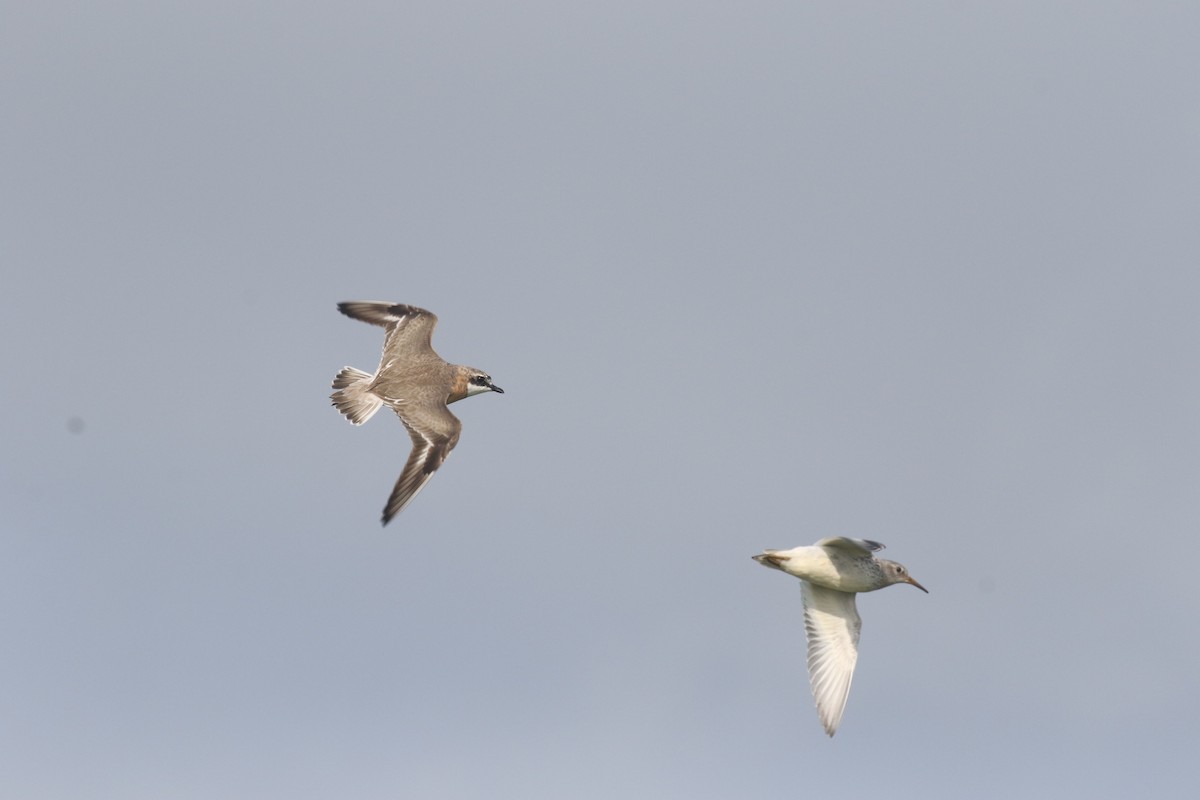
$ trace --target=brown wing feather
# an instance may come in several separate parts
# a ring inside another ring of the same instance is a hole
[[[397,355],[411,358],[424,352],[433,353],[431,339],[438,317],[431,312],[411,305],[372,301],[350,301],[337,304],[339,311],[353,319],[384,327],[386,331],[384,346],[384,364]]]
[[[395,409],[413,441],[413,448],[388,500],[382,516],[384,526],[411,502],[432,477],[458,442],[461,430],[461,423],[456,416],[443,406],[437,411],[423,417],[419,421],[406,418],[401,407]]]

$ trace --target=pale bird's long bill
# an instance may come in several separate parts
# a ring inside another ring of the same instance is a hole
[[[908,583],[920,589],[925,593],[929,593],[927,589],[914,579],[909,576],[904,582]]]

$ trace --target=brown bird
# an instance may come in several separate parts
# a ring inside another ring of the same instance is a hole
[[[428,482],[458,442],[462,425],[460,420],[446,408],[449,404],[473,395],[488,392],[504,393],[485,372],[474,368],[446,363],[432,348],[431,338],[438,319],[433,313],[413,306],[386,302],[353,301],[338,303],[338,311],[352,318],[386,328],[381,364],[373,375],[351,367],[342,368],[333,381],[332,403],[352,424],[362,425],[385,404],[394,410],[409,433],[413,443],[413,449],[383,511],[382,521],[384,525],[408,505]]]

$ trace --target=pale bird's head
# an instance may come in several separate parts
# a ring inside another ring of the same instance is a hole
[[[877,559],[883,569],[886,578],[889,584],[902,583],[908,583],[928,593],[928,590],[915,580],[911,576],[906,568],[899,563],[883,559]]]

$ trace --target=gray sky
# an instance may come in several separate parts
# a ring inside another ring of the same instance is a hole
[[[1200,744],[1200,647],[1192,549],[1200,513],[1200,231],[1200,11],[1184,4],[729,3],[438,3],[434,4],[5,3],[0,24],[2,292],[0,296],[0,791],[19,798],[726,798],[842,795],[932,798],[1121,797],[1179,790]],[[354,429],[328,406],[328,384],[340,366],[376,367],[381,331],[338,315],[336,301],[379,298],[425,306],[442,318],[434,344],[446,359],[485,368],[507,392],[457,404],[464,437],[439,475],[387,530],[377,519],[410,445],[390,414]],[[841,731],[825,738],[807,688],[799,587],[749,556],[833,535],[879,538],[932,594],[901,586],[859,598],[864,626],[858,673]]]

